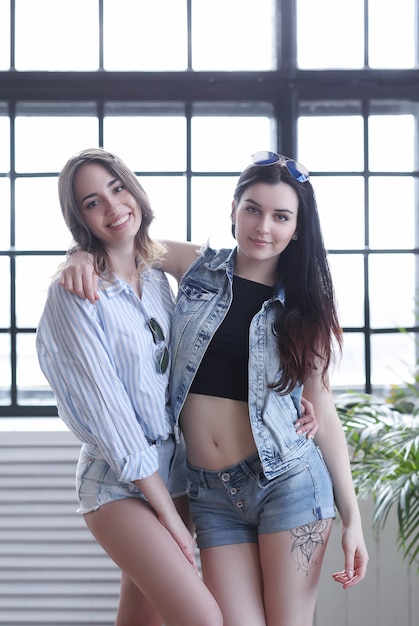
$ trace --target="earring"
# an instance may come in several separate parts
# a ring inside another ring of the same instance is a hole
[[[298,239],[298,235],[296,234],[294,234],[292,238],[292,240],[296,241]]]

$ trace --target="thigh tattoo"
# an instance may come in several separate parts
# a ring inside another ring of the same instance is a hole
[[[292,542],[291,551],[294,560],[299,568],[307,573],[316,563],[316,552],[319,547],[324,545],[329,519],[314,522],[289,531]]]

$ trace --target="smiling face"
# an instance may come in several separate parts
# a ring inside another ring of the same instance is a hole
[[[238,261],[243,265],[261,263],[272,273],[277,264],[278,258],[297,232],[298,196],[292,187],[286,183],[280,182],[275,184],[257,183],[246,188],[238,203],[233,203],[232,220],[235,225],[235,236],[238,246]]]
[[[141,226],[142,212],[135,198],[124,186],[121,180],[114,175],[105,167],[99,163],[91,162],[80,166],[75,175],[73,184],[76,201],[83,219],[88,228],[103,244],[108,250],[133,243],[136,234]]]

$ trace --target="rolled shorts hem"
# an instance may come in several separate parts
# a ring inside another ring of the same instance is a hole
[[[257,544],[259,541],[259,536],[273,534],[290,531],[295,528],[300,528],[306,525],[312,524],[315,521],[322,521],[330,519],[335,519],[336,515],[334,511],[332,514],[324,516],[319,520],[307,520],[297,524],[297,525],[290,528],[287,528],[254,533],[249,533],[248,535],[235,533],[230,538],[226,536],[221,539],[211,539],[207,540],[201,535],[198,544],[199,549],[202,550],[207,548],[231,545],[253,543]]]
[[[96,511],[102,506],[114,501],[131,498],[148,501],[134,482],[126,483],[119,481],[116,474],[104,458],[92,457],[86,449],[82,447],[79,458],[76,475],[76,489],[79,505],[77,512],[82,515]],[[157,443],[159,462],[158,470],[172,498],[175,498],[186,495],[186,472],[184,442],[177,444],[172,437]]]

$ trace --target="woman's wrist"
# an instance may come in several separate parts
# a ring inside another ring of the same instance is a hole
[[[76,244],[72,246],[67,250],[66,255],[67,258],[79,251],[81,250],[80,246],[77,244]]]

